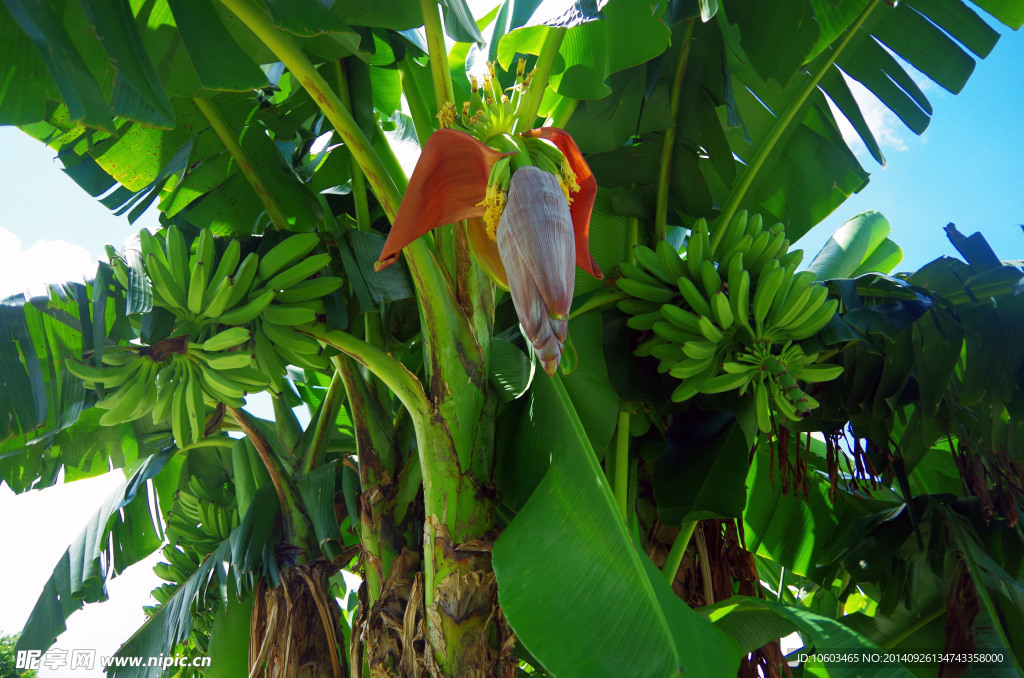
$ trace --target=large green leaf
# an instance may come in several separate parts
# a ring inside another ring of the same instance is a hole
[[[870,261],[888,265],[891,260],[890,252],[893,245],[899,253],[899,248],[887,237],[891,226],[881,213],[870,211],[858,215],[849,220],[834,233],[806,268],[816,273],[819,280],[852,277]],[[878,268],[876,272],[886,274],[898,263],[898,259],[887,268]]]
[[[498,45],[497,60],[508,71],[516,54],[538,54],[550,31],[566,30],[559,52],[559,65],[553,70],[549,83],[562,96],[578,99],[601,99],[612,91],[605,82],[609,75],[648,60],[663,52],[669,42],[670,30],[658,13],[664,9],[646,1],[613,0],[603,8],[604,19],[577,24],[568,29],[545,26],[530,26],[516,29],[503,37]]]
[[[517,636],[550,673],[560,676],[609,676],[666,677],[676,675],[681,669],[686,676],[717,676],[737,671],[740,649],[672,594],[667,584],[632,542],[593,452],[581,439],[562,449],[548,452],[558,454],[541,484],[495,544],[493,556],[501,606]],[[561,601],[558,614],[536,604],[538,600]],[[562,409],[566,418],[574,415]]]
[[[738,518],[742,515],[746,497],[746,489],[743,478],[737,469],[742,469],[747,462],[749,451],[742,429],[733,419],[731,413],[725,412],[727,424],[709,440],[694,443],[693,431],[684,428],[682,436],[669,437],[669,452],[658,459],[655,466],[654,491],[660,519],[667,524],[678,525],[684,521],[714,518]],[[713,413],[702,413],[706,419],[713,419]]]
[[[65,620],[85,603],[107,600],[106,581],[112,570],[118,572],[150,555],[162,542],[159,526],[153,524],[154,507],[150,505],[148,484],[163,468],[176,449],[168,448],[145,460],[124,484],[108,498],[87,524],[83,531],[64,553],[46,584],[21,634],[18,649],[46,650],[65,629]]]
[[[268,82],[266,76],[225,29],[212,3],[187,3],[183,0],[169,0],[169,5],[180,32],[181,40],[202,86],[209,89],[241,91],[265,86]]]
[[[4,0],[6,11],[0,14],[0,21],[9,25],[14,21],[30,39],[41,57],[69,109],[71,119],[83,119],[87,124],[102,129],[111,130],[110,112],[105,101],[102,89],[57,15],[49,3],[35,3],[22,0]],[[4,64],[3,70],[8,71],[19,68],[15,65]],[[8,57],[18,61],[18,56],[8,53]],[[12,35],[9,26],[3,32]]]

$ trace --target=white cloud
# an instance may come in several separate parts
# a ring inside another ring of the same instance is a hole
[[[26,249],[18,236],[0,226],[0,297],[27,292],[31,295],[43,294],[47,283],[74,281],[78,282],[95,276],[97,261],[85,248],[65,241],[38,240]]]

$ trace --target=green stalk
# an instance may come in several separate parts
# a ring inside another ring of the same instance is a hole
[[[355,208],[357,229],[364,231],[369,231],[371,227],[370,223],[368,199],[367,200],[365,178],[361,169],[354,156],[350,156],[351,192]],[[334,61],[334,71],[339,97],[348,110],[352,111],[352,102],[343,60],[339,59]]]
[[[867,19],[882,0],[871,0],[847,31],[828,57],[802,88],[796,97],[777,119],[764,141],[757,150],[729,196],[718,218],[718,223],[727,224],[731,222],[752,183],[788,127],[802,109],[805,102],[816,89],[818,84],[838,57],[845,49]]]
[[[665,131],[660,159],[655,211],[654,238],[655,243],[664,240],[667,220],[669,189],[676,128],[676,121],[679,105],[680,94],[685,72],[695,19],[690,19],[687,25],[672,86],[670,97],[670,112],[672,123]]]
[[[557,104],[545,124],[545,126],[549,126],[564,129],[579,104],[579,100],[563,96]]]
[[[454,105],[454,96],[443,30],[437,0],[420,0],[421,10],[423,19],[433,83],[435,100],[437,109],[441,110],[447,102]],[[442,122],[443,128],[447,126]]]
[[[662,573],[666,579],[670,584],[674,581],[698,521],[685,521],[682,525],[663,566]]]
[[[368,368],[387,386],[391,389],[415,419],[426,418],[432,409],[419,381],[401,362],[368,343],[340,330],[327,330],[325,325],[319,323],[303,330],[307,334],[330,346],[351,356],[358,362]]]
[[[422,146],[433,131],[433,126],[430,115],[423,101],[423,96],[413,75],[411,57],[407,54],[405,58],[398,63],[402,89],[409,107],[410,113],[418,139]]]
[[[629,423],[630,415],[628,411],[620,409],[618,415],[616,445],[614,451],[614,482],[613,493],[623,519],[628,521],[629,512],[628,503],[629,484],[628,486],[629,470]]]
[[[208,98],[193,97],[192,101],[203,115],[232,158],[237,164],[244,177],[254,191],[276,230],[287,230],[288,223],[281,208],[259,169],[252,162],[233,131],[221,115],[214,103]]]
[[[301,510],[296,492],[287,473],[249,414],[241,409],[228,407],[227,411],[235,420],[241,429],[252,442],[265,467],[277,494],[280,505],[286,538],[305,552],[311,558],[319,549],[314,549],[316,542],[311,526]]]
[[[306,56],[283,31],[274,26],[265,13],[249,0],[219,0],[233,14],[262,42],[279,58],[326,115],[363,170],[371,187],[389,220],[393,221],[402,197],[393,181],[352,116],[335,93]]]
[[[527,131],[534,128],[535,120],[556,58],[567,29],[550,27],[539,51],[538,59],[531,77],[531,82],[525,93],[526,101],[522,102],[515,131],[520,132]]]
[[[344,395],[344,388],[339,371],[340,358],[337,356],[330,358],[335,370],[324,398],[318,411],[318,415],[308,426],[300,443],[301,458],[298,473],[303,476],[319,466],[328,448],[331,434],[335,427],[335,423]]]

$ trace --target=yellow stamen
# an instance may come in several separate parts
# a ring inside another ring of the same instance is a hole
[[[440,120],[442,128],[450,128],[453,124],[456,118],[456,108],[452,102],[447,102],[447,100],[436,117]]]
[[[476,205],[485,207],[485,213],[483,217],[486,227],[487,234],[493,242],[496,240],[496,230],[502,215],[506,200],[506,192],[500,189],[498,185],[489,183],[484,200]]]

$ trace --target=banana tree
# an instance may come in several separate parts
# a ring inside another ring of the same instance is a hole
[[[106,598],[105,579],[161,548],[160,586],[148,622],[121,648],[122,655],[212,655],[211,675],[667,675],[780,674],[779,637],[799,631],[808,647],[879,651],[916,645],[959,651],[1020,649],[1019,403],[1021,354],[991,350],[992,342],[1020,329],[1013,291],[1021,276],[975,240],[960,249],[967,262],[940,261],[905,279],[885,277],[895,252],[875,218],[854,226],[804,272],[792,243],[868,180],[839,133],[827,96],[882,160],[845,78],[859,79],[919,134],[932,107],[892,52],[955,93],[999,36],[965,4],[790,1],[766,9],[750,2],[577,2],[555,17],[539,2],[505,2],[478,21],[462,1],[136,3],[4,1],[1,117],[51,146],[78,185],[130,220],[155,204],[163,227],[103,263],[91,283],[54,288],[49,297],[4,305],[1,478],[18,492],[123,467],[127,479],[57,565],[19,640],[19,649],[46,649],[79,607]],[[1024,19],[1014,3],[987,2],[984,11],[1015,29]],[[253,416],[250,395],[269,391],[274,417]],[[408,179],[400,155],[411,146],[423,148]],[[981,375],[995,368],[1008,377],[990,389]],[[356,573],[362,584],[350,592],[340,572]]]

